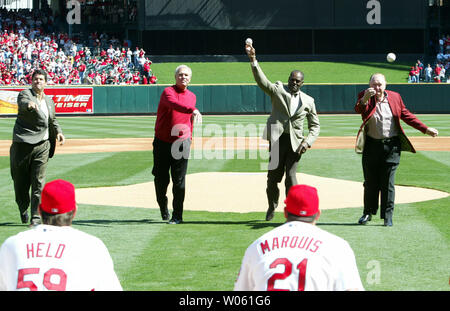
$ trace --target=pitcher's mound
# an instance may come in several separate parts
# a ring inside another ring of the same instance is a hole
[[[186,194],[184,210],[228,212],[265,212],[267,208],[266,190],[266,173],[198,173],[186,175]],[[115,187],[83,188],[75,190],[78,204],[137,207],[148,208],[158,208],[153,182]],[[363,187],[361,182],[348,181],[339,179],[321,177],[298,173],[297,178],[299,183],[313,186],[318,189],[320,209],[330,209],[356,207],[362,207],[363,197]],[[438,199],[450,196],[445,192],[429,189],[413,187],[396,186],[396,204],[416,202]],[[284,206],[284,180],[279,184],[280,189],[279,212]],[[171,211],[172,193],[171,186],[168,187],[169,208]]]

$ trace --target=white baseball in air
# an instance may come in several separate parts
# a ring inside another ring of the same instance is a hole
[[[247,38],[245,42],[247,45],[252,45],[253,44],[253,40],[251,38]]]
[[[387,61],[391,63],[395,61],[396,59],[396,55],[393,53],[388,53],[386,57]]]

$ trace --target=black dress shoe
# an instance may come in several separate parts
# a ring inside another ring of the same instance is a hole
[[[371,215],[369,214],[365,214],[359,219],[358,223],[362,225],[364,225],[369,221],[371,221]]]
[[[29,216],[27,212],[22,213],[24,214],[20,214],[22,224],[25,224],[29,222]]]
[[[162,220],[169,220],[170,218],[170,214],[167,208],[168,207],[160,209],[161,213]]]
[[[170,214],[163,214],[162,216],[162,220],[166,221],[170,219]]]
[[[385,218],[384,221],[384,226],[393,226],[392,219],[393,218]]]
[[[167,212],[162,212],[161,214],[162,220],[165,220],[166,221],[170,219],[170,214],[167,210]]]
[[[274,209],[273,207],[269,207],[266,213],[266,221],[269,221],[273,219],[274,217]]]
[[[170,224],[178,224],[182,223],[182,220],[178,219],[172,219],[167,223]]]

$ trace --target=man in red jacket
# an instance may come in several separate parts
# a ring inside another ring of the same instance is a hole
[[[360,135],[366,135],[362,153],[362,162],[364,178],[364,207],[363,216],[358,220],[359,224],[365,224],[371,220],[371,216],[376,214],[378,209],[378,199],[381,192],[380,216],[384,221],[384,226],[392,226],[392,218],[394,206],[395,192],[394,182],[396,170],[399,164],[401,151],[416,152],[403,130],[400,123],[400,119],[411,126],[425,134],[435,137],[439,134],[436,129],[428,127],[406,108],[399,93],[386,90],[386,80],[383,74],[376,73],[370,78],[369,88],[359,93],[355,107],[355,111],[362,115],[363,123],[359,129],[357,141]]]
[[[185,65],[181,65],[176,68],[175,75],[176,84],[164,89],[159,102],[155,127],[155,137],[153,143],[153,167],[152,171],[157,199],[163,220],[169,220],[170,216],[168,209],[168,199],[166,195],[167,190],[170,180],[169,169],[171,174],[173,186],[173,214],[169,224],[180,224],[183,220],[182,216],[185,193],[185,179],[192,137],[193,123],[195,121],[201,124],[201,115],[196,106],[196,95],[187,89],[192,76],[192,72],[190,68]]]

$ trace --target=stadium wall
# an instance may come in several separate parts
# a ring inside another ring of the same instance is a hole
[[[197,107],[204,114],[256,114],[271,113],[271,102],[269,97],[261,91],[257,85],[191,85],[189,89],[197,95]],[[94,114],[152,114],[156,113],[160,95],[167,85],[154,85],[150,86],[135,86],[131,87],[113,86],[94,87]],[[450,113],[450,107],[448,99],[450,98],[450,85],[444,84],[390,84],[389,89],[400,93],[408,109],[414,113]],[[344,84],[340,85],[322,84],[309,84],[302,87],[302,91],[315,98],[317,111],[321,113],[354,113],[353,109],[358,92],[366,88],[367,84]]]
[[[55,110],[58,115],[121,115],[156,114],[161,93],[167,85],[141,85],[139,86],[78,86],[48,87],[45,93],[55,101]],[[271,110],[271,99],[255,84],[214,85],[192,85],[188,88],[195,93],[197,98],[197,108],[204,114],[268,114]],[[408,109],[415,113],[450,113],[450,85],[446,83],[439,84],[434,83],[430,84],[389,84],[388,88],[401,94]],[[353,109],[357,95],[362,90],[367,88],[367,84],[307,84],[302,87],[302,91],[314,97],[318,113],[354,113]],[[0,116],[15,116],[17,112],[17,97],[22,87],[5,87],[0,90]]]

